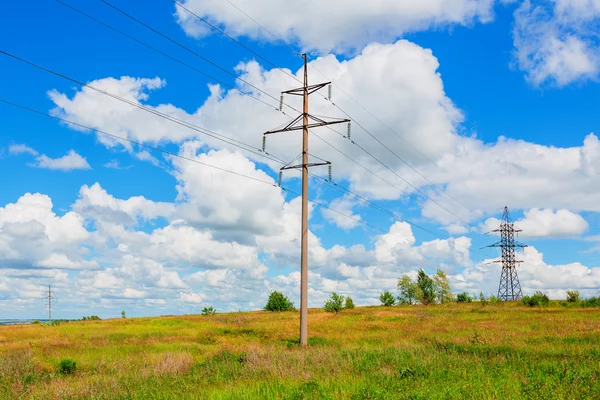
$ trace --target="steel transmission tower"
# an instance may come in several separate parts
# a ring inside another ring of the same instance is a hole
[[[332,119],[332,121],[326,121],[309,114],[308,109],[309,95],[332,83],[330,82],[322,83],[308,86],[307,56],[303,53],[304,65],[304,81],[303,87],[282,92],[280,106],[280,111],[283,106],[283,94],[303,96],[303,112],[282,129],[265,132],[264,135],[299,130],[303,130],[302,157],[302,164],[291,166],[286,166],[280,169],[280,178],[283,170],[292,169],[302,169],[302,216],[301,239],[301,279],[300,302],[300,341],[301,345],[306,345],[308,337],[308,198],[309,168],[314,166],[331,165],[328,161],[320,163],[309,163],[308,143],[309,135],[309,129],[328,125],[344,123],[350,123],[349,119]],[[265,136],[263,136],[263,151],[265,142]],[[298,123],[302,121],[301,125]]]
[[[502,270],[498,292],[498,296],[501,300],[508,301],[519,301],[522,297],[522,292],[516,268],[517,264],[523,262],[515,259],[515,248],[524,248],[528,246],[515,241],[514,234],[522,231],[515,228],[511,218],[507,207],[505,207],[500,227],[491,232],[500,232],[501,237],[500,241],[487,247],[497,247],[501,248],[502,254],[501,260],[494,261],[494,263],[502,263]]]
[[[48,309],[49,315],[49,322],[52,322],[52,300],[55,300],[54,293],[51,289],[51,287],[49,284],[47,293],[44,297],[45,302],[46,300],[46,305]]]

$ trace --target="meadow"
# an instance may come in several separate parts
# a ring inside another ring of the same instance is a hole
[[[555,304],[548,307],[526,307],[515,304],[485,305],[466,303],[433,306],[361,307],[335,314],[311,308],[309,315],[309,347],[297,346],[299,312],[270,313],[262,312],[69,322],[55,326],[25,325],[0,327],[0,399],[383,399],[600,399],[600,308],[567,308]],[[64,358],[77,362],[74,370],[60,370],[59,365]]]

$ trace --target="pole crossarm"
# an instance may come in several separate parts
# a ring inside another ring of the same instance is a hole
[[[332,83],[330,82],[324,82],[326,83],[321,83],[299,88],[293,89],[286,91],[281,92],[284,94],[288,94],[302,96],[304,95],[305,91],[307,91],[309,95],[313,93],[330,84]]]
[[[298,169],[302,168],[305,166],[311,168],[309,167],[323,166],[327,165],[331,165],[331,162],[327,161],[328,162],[318,163],[309,163],[305,165],[303,164],[296,165],[292,166],[288,166],[280,168],[281,171],[285,170]]]
[[[302,125],[296,125],[304,116],[304,114],[301,114],[293,120],[285,127],[281,129],[269,131],[265,132],[264,135],[300,130],[307,129],[336,124],[347,123],[351,121],[348,119],[333,119],[329,121],[326,121],[320,118],[307,114],[305,115],[310,119],[316,122],[310,123],[306,126]]]

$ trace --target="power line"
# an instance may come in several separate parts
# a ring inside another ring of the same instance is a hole
[[[238,76],[230,71],[186,46],[154,28],[121,9],[104,0],[99,0],[103,3],[141,25],[162,37],[192,54],[218,69],[233,77],[233,78],[242,82],[263,94],[277,101],[280,100],[270,94]]]
[[[462,202],[451,195],[437,184],[433,182],[423,174],[392,150],[340,107],[328,98],[323,96],[327,100],[353,121],[370,136],[402,162],[434,187],[454,201],[469,211],[484,216],[481,212],[473,210],[467,206]],[[338,84],[331,83],[361,108],[399,138],[418,152],[424,157],[433,163],[434,161],[421,152],[417,147],[404,138],[375,115],[340,87]],[[227,2],[265,31],[277,40],[286,44],[296,56],[300,56],[296,50],[285,41],[269,30],[236,5],[229,0]],[[447,211],[450,211],[426,195],[419,189],[405,179],[401,178],[408,184]],[[327,79],[330,79],[313,64],[313,68]],[[473,226],[461,218],[452,213],[455,217],[471,226]],[[226,36],[237,42],[236,40],[227,35]],[[254,53],[254,51],[247,49]],[[268,61],[272,65],[274,64]]]
[[[251,95],[251,93],[245,92],[234,86],[199,69],[156,48],[100,20],[60,0],[55,0],[56,2],[105,27],[139,44],[157,53],[206,77],[217,82],[222,85],[240,93],[248,96],[262,103],[275,110],[280,111],[279,109],[259,98]]]
[[[272,108],[287,115],[283,110],[278,109],[249,93],[244,92],[209,75],[200,70],[161,51],[105,23],[59,0],[55,0],[61,4],[130,39],[168,58],[219,82]],[[363,147],[354,141],[351,142],[426,198],[440,207],[454,217],[472,227],[472,225],[439,203],[374,156]],[[228,38],[259,57],[294,79],[299,80],[265,58],[204,19],[195,14],[183,6],[175,0],[171,0],[177,5],[181,7]],[[131,19],[188,51],[206,61],[207,59],[180,43],[155,29],[108,2],[104,0],[99,0]],[[444,191],[416,170],[373,135],[361,125],[355,121],[361,128],[388,150],[425,179],[444,193]],[[213,65],[270,97],[277,100],[275,97],[240,78],[228,71],[223,67],[209,60],[208,62]],[[334,103],[331,103],[352,120],[352,117]],[[285,105],[295,111],[300,112],[297,109],[281,101],[281,105]],[[410,197],[411,194],[395,187]]]
[[[94,128],[40,111],[35,109],[2,99],[0,99],[0,102],[14,107],[51,118],[65,123],[70,124],[89,130],[120,140],[124,141],[158,152],[174,157],[219,170],[219,171],[227,173],[251,180],[274,187],[278,187],[276,183],[263,180],[234,171],[219,167],[215,165],[203,162],[199,160],[185,156],[152,146],[98,129]],[[387,231],[353,216],[346,214],[323,203],[309,198],[309,201],[320,207],[328,209],[338,214],[356,221],[364,225],[385,233],[387,233]],[[284,191],[299,197],[300,194],[288,188],[279,187]]]
[[[221,171],[236,176],[254,181],[260,183],[275,187],[278,185],[273,182],[265,181],[245,174],[230,170],[192,158],[149,145],[124,137],[117,135],[67,119],[9,101],[0,98],[0,102],[41,116],[45,116],[58,121],[92,131],[126,142],[160,153]],[[336,183],[327,181],[323,178],[311,173],[311,176],[340,191],[343,191],[361,199],[367,205],[380,211],[392,216],[400,222],[405,222],[414,227],[430,234],[437,239],[440,239],[435,233],[425,228],[410,221],[401,219],[394,213],[374,203],[344,187]],[[345,213],[319,201],[313,199],[309,199],[310,202],[322,208],[330,210],[335,213],[344,217],[354,220],[364,226],[368,227],[385,234],[389,231],[369,223],[361,219]],[[280,186],[282,190],[297,197],[301,196],[301,194],[291,189]],[[474,251],[457,245],[454,241],[454,247],[469,251]],[[455,256],[455,254],[447,252],[448,256]],[[452,239],[449,236],[446,240]]]
[[[208,21],[204,18],[201,17],[190,10],[176,0],[172,0],[176,6],[181,8],[199,20],[223,35],[232,41],[245,49],[254,55],[261,59],[286,75],[299,82],[302,83],[298,78],[279,67],[274,63],[257,52],[253,50],[236,39],[229,35],[227,33]]]
[[[83,86],[143,110],[181,125],[198,132],[209,136],[264,158],[285,165],[286,162],[274,156],[267,153],[250,150],[242,146],[252,147],[252,146],[201,127],[186,122],[159,112],[150,108],[146,107],[113,94],[96,88],[90,85],[47,68],[26,60],[0,49],[0,53],[19,61]],[[86,129],[103,133],[95,128],[87,127],[81,124],[54,116],[51,117],[76,126]],[[145,145],[143,143],[128,139],[125,140],[130,143],[156,150],[167,154],[174,155],[174,154],[160,149]],[[377,176],[379,176],[368,169],[317,135],[312,133],[339,152],[355,162],[368,171]],[[419,226],[408,221],[404,221],[419,228]],[[396,187],[384,179],[380,177],[384,182]],[[16,104],[4,101],[5,103],[14,105]],[[107,136],[112,136],[116,138],[121,138],[110,134]],[[37,113],[46,114],[42,112],[36,111]]]
[[[130,105],[137,108],[173,122],[218,140],[272,161],[282,162],[282,160],[278,160],[274,157],[261,152],[261,149],[254,150],[253,146],[245,143],[233,138],[227,137],[223,135],[207,129],[168,115],[155,110],[106,91],[97,88],[93,86],[50,69],[29,61],[7,52],[0,50],[0,54],[4,55],[54,75],[78,84]]]

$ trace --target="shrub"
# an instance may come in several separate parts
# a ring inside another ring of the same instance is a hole
[[[460,303],[471,303],[472,301],[472,297],[466,292],[464,292],[457,295],[457,302]]]
[[[343,308],[345,297],[341,295],[339,295],[335,292],[333,292],[328,300],[324,303],[324,308],[326,312],[333,312],[337,313],[343,310]]]
[[[126,318],[126,314],[124,310],[121,312],[122,318],[126,319],[124,318]]]
[[[73,374],[76,370],[76,362],[70,359],[63,359],[59,362],[58,366],[58,370],[60,374],[68,375]]]
[[[202,311],[202,315],[208,316],[216,314],[216,309],[211,306],[207,307],[204,307]]]
[[[479,296],[481,305],[483,305],[483,306],[488,304],[488,302],[483,292],[481,291]]]
[[[600,307],[600,298],[592,297],[581,301],[580,305],[583,307]]]
[[[493,295],[490,295],[489,300],[490,304],[499,305],[503,303],[502,299]]]
[[[521,300],[521,304],[524,305],[532,307],[537,306],[548,306],[549,304],[549,299],[547,295],[539,291],[536,291],[534,295],[530,296],[524,296]]]
[[[270,294],[267,302],[263,310],[275,312],[291,311],[295,310],[294,304],[290,300],[289,298],[280,292],[275,291]]]
[[[90,316],[86,317],[87,316],[82,317],[82,321],[99,320],[101,320],[101,318],[95,315]]]
[[[346,297],[345,304],[344,308],[347,309],[354,309],[355,307],[355,306],[352,299],[350,297]]]
[[[578,303],[580,300],[580,292],[578,291],[567,291],[567,302],[572,303]]]
[[[380,301],[383,306],[392,306],[395,304],[395,300],[394,296],[387,290],[380,294]]]

